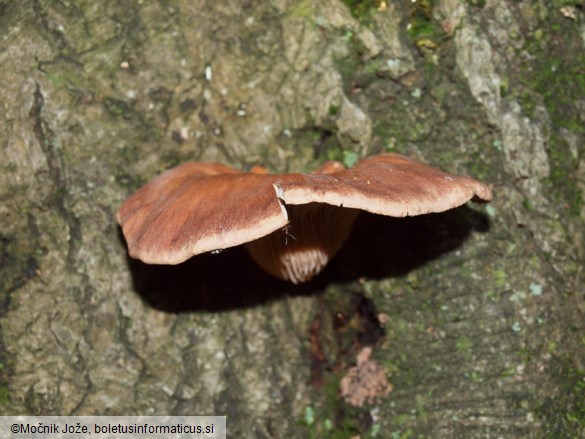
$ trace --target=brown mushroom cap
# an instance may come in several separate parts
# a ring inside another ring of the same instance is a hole
[[[312,174],[293,174],[275,175],[256,170],[248,174],[220,164],[202,163],[187,163],[162,173],[127,199],[118,211],[117,218],[127,241],[130,255],[147,263],[160,264],[178,264],[197,254],[244,244],[258,264],[272,275],[296,283],[305,281],[319,273],[348,237],[359,210],[395,217],[411,216],[434,212],[441,212],[461,205],[471,199],[489,201],[492,194],[488,186],[471,178],[452,175],[396,154],[385,154],[364,159],[351,169],[345,169],[340,162],[328,162]]]

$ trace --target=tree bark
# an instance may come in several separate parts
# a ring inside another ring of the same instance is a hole
[[[0,413],[60,415],[227,414],[228,430],[235,437],[367,437],[579,437],[585,430],[585,307],[584,272],[585,108],[584,11],[578,2],[461,0],[369,2],[286,0],[267,2],[212,1],[78,2],[26,0],[0,3],[0,139],[1,143],[0,182]],[[245,169],[259,163],[274,172],[309,171],[330,158],[346,162],[387,150],[409,155],[454,173],[468,174],[492,184],[495,196],[491,205],[465,207],[445,214],[407,219],[391,219],[362,214],[345,247],[324,274],[309,284],[293,288],[262,273],[240,247],[196,258],[177,267],[148,266],[129,258],[114,215],[124,198],[159,172],[188,160],[215,161]],[[373,358],[386,369],[393,393],[363,408],[352,408],[340,399],[339,381],[363,345],[374,345]],[[382,337],[377,321],[378,312],[389,317]]]

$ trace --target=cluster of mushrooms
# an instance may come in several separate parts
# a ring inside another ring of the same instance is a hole
[[[311,174],[269,174],[264,168],[256,167],[248,173],[217,163],[186,163],[162,173],[128,198],[116,215],[127,242],[130,256],[149,264],[178,264],[198,254],[216,251],[243,244],[257,264],[272,276],[297,284],[308,281],[321,272],[348,237],[360,210],[393,217],[412,216],[445,211],[459,206],[470,200],[488,202],[492,196],[490,188],[476,179],[449,174],[398,154],[384,154],[366,158],[350,169],[335,161],[329,161]]]

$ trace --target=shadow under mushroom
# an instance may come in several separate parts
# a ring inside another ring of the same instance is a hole
[[[265,273],[252,259],[243,246],[232,247],[215,254],[206,253],[193,257],[178,265],[150,265],[128,256],[128,265],[132,276],[134,289],[148,304],[159,310],[174,313],[204,311],[221,311],[254,306],[286,296],[304,296],[318,294],[326,289],[328,284],[354,281],[363,277],[378,279],[403,275],[461,246],[472,232],[486,232],[490,226],[488,216],[465,206],[445,212],[404,218],[393,218],[361,212],[347,241],[321,274],[305,283],[295,285],[275,278]],[[120,241],[125,241],[120,232]]]
[[[350,169],[335,161],[327,162],[310,174],[270,174],[263,168],[255,167],[248,173],[217,163],[186,163],[164,172],[127,198],[117,213],[117,219],[127,243],[129,256],[144,262],[129,260],[136,290],[153,306],[169,311],[218,310],[250,306],[286,295],[301,295],[322,291],[329,282],[402,274],[432,258],[459,245],[476,225],[470,215],[462,216],[452,213],[437,214],[457,208],[468,201],[489,202],[492,196],[490,187],[472,178],[450,174],[398,154],[383,154],[363,159]],[[337,261],[329,268],[325,269],[332,258]],[[250,257],[243,256],[243,246]],[[260,269],[273,276],[268,278]]]

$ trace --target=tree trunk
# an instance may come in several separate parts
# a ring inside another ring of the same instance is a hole
[[[90,415],[155,414],[227,414],[228,432],[235,437],[507,437],[580,437],[585,429],[585,308],[584,273],[585,105],[584,10],[577,1],[293,1],[252,2],[199,0],[74,2],[27,0],[0,3],[0,139],[2,144],[0,167],[0,414]],[[186,161],[215,161],[246,170],[258,163],[275,172],[310,171],[329,158],[351,164],[356,158],[389,151],[404,153],[453,173],[468,174],[493,185],[494,201],[486,206],[468,206],[448,213],[408,219],[391,219],[362,214],[348,242],[322,276],[295,288],[261,273],[241,247],[200,256],[176,267],[148,266],[129,258],[114,213],[127,196],[159,172]],[[338,384],[365,345],[373,346],[373,359],[384,367],[393,392],[357,409],[341,399]],[[379,312],[387,317],[383,336],[377,319]]]

